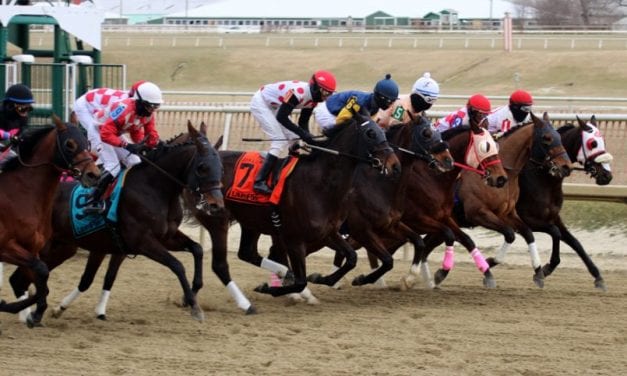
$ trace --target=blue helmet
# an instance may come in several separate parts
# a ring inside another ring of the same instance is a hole
[[[374,88],[374,93],[379,95],[391,101],[395,101],[398,97],[399,93],[399,88],[396,82],[391,79],[391,74],[386,74],[385,79],[378,81]]]
[[[13,85],[8,88],[5,94],[4,101],[7,102],[11,102],[19,104],[29,104],[34,103],[33,95],[29,87],[23,84],[18,83]]]

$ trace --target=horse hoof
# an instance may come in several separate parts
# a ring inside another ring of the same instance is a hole
[[[26,320],[26,324],[28,328],[43,327],[43,324],[41,323],[41,319],[38,319],[34,318],[32,314],[29,314]]]
[[[496,282],[494,278],[484,278],[483,283],[484,287],[491,289],[493,289],[497,287]]]
[[[205,320],[205,316],[203,310],[197,305],[195,305],[191,310],[191,312],[192,318],[200,322],[202,322]]]
[[[603,279],[601,278],[597,279],[596,279],[594,284],[595,286],[595,288],[599,289],[603,292],[607,292],[607,288]]]
[[[97,317],[98,320],[105,321],[107,320],[106,315],[107,314],[98,314]]]
[[[252,305],[245,311],[245,315],[252,315],[257,314],[257,312],[256,308]]]
[[[533,278],[533,280],[537,287],[542,288],[544,287],[544,275],[541,268],[540,267],[536,269]]]
[[[353,285],[351,286],[360,286],[364,285],[364,281],[365,277],[363,274],[360,275],[354,278],[351,284]]]
[[[262,283],[264,284],[259,285],[256,287],[254,289],[255,292],[267,294],[270,292],[270,288],[268,284],[266,283]]]
[[[435,285],[440,285],[446,278],[449,272],[449,271],[441,269],[440,269],[435,273],[434,278]]]
[[[53,309],[51,313],[51,317],[56,318],[60,318],[66,308],[62,307],[63,306],[58,306]]]
[[[323,279],[324,279],[322,275],[319,273],[312,273],[314,274],[310,274],[307,278],[307,281],[313,283],[318,284],[322,284]]]
[[[551,267],[550,264],[545,264],[542,268],[542,272],[545,277],[551,275],[554,269],[554,268]]]

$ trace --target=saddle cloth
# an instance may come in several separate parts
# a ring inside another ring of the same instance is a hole
[[[264,159],[260,153],[256,152],[245,152],[238,160],[235,166],[235,171],[233,183],[226,193],[226,199],[239,202],[261,205],[277,204],[279,203],[286,179],[292,172],[299,158],[290,156],[285,160],[277,162],[283,164],[277,182],[273,189],[272,193],[267,195],[253,191],[254,181],[258,171],[263,164]],[[273,181],[275,177],[271,177]]]

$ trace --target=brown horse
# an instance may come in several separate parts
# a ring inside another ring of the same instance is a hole
[[[179,199],[183,188],[202,196],[202,203],[209,203],[209,209],[215,212],[224,207],[221,185],[222,167],[217,151],[192,125],[188,123],[189,141],[170,144],[164,143],[142,157],[143,163],[130,169],[125,178],[125,184],[120,197],[117,224],[109,224],[104,228],[79,238],[74,237],[70,205],[74,183],[63,183],[56,198],[53,215],[54,235],[48,247],[41,256],[52,270],[77,252],[78,246],[91,252],[85,269],[93,270],[92,276],[85,272],[78,289],[65,298],[61,305],[61,310],[54,311],[57,315],[84,291],[89,286],[98,267],[107,253],[118,255],[111,263],[121,263],[126,254],[136,254],[143,255],[167,267],[177,276],[184,293],[183,303],[191,308],[192,317],[201,321],[205,316],[196,301],[196,293],[202,286],[202,264],[203,252],[201,246],[178,230],[183,214]],[[194,257],[194,276],[191,288],[188,282],[183,265],[168,251],[190,251]],[[24,294],[29,282],[20,275],[19,268],[10,280],[16,296]],[[98,313],[103,320],[107,294],[99,306],[103,311]]]
[[[544,276],[550,275],[557,267],[560,262],[560,239],[572,248],[582,260],[594,278],[594,286],[606,292],[606,286],[599,270],[593,262],[581,244],[568,229],[560,216],[560,212],[564,199],[562,187],[563,177],[552,176],[546,169],[529,162],[520,176],[520,196],[517,203],[516,208],[520,217],[532,230],[546,233],[552,237],[552,251],[550,261],[542,267]],[[602,135],[596,124],[596,119],[593,115],[589,122],[585,122],[577,117],[578,125],[569,124],[558,128],[562,143],[566,150],[570,159],[584,165],[581,169],[595,179],[596,184],[601,186],[609,184],[612,179],[610,164],[612,157],[605,149],[605,143]]]
[[[52,234],[52,208],[60,177],[63,170],[68,170],[86,186],[92,186],[97,183],[100,173],[89,151],[86,137],[76,125],[64,123],[56,115],[53,119],[54,126],[41,128],[30,128],[22,133],[16,147],[17,157],[7,162],[0,176],[0,232],[0,261],[11,263],[23,269],[35,283],[36,293],[28,299],[11,303],[0,301],[0,311],[15,313],[37,302],[37,310],[29,317],[27,322],[30,327],[40,324],[43,314],[47,307],[46,298],[48,294],[47,282],[49,273],[47,265],[39,258],[39,253]]]
[[[337,127],[324,144],[312,146],[313,150],[310,156],[302,156],[285,183],[282,197],[278,205],[260,206],[226,200],[229,218],[206,218],[201,222],[209,230],[214,247],[222,252],[227,246],[227,233],[231,220],[237,220],[242,228],[238,257],[243,260],[285,277],[288,271],[288,267],[258,255],[257,242],[260,233],[270,234],[277,245],[287,253],[294,277],[294,283],[286,286],[270,287],[266,283],[255,290],[277,296],[305,291],[307,283],[305,261],[308,248],[318,249],[329,243],[345,255],[347,262],[329,276],[316,279],[317,283],[333,285],[356,265],[356,253],[337,231],[346,216],[348,194],[352,186],[354,170],[359,163],[368,163],[386,175],[397,176],[400,172],[400,162],[389,145],[381,128],[368,117],[357,114],[352,120]],[[235,165],[243,152],[227,151],[221,153],[225,169],[224,186],[228,189],[234,182]]]
[[[449,145],[449,150],[456,161],[454,170],[439,175],[422,163],[414,163],[411,169],[411,176],[404,202],[406,206],[402,219],[412,230],[420,234],[440,234],[446,242],[448,255],[443,267],[443,272],[437,273],[435,283],[431,279],[426,258],[423,258],[425,245],[422,241],[414,243],[414,259],[408,275],[401,279],[401,288],[406,289],[412,286],[419,271],[430,287],[437,287],[444,278],[441,274],[453,268],[453,247],[455,239],[463,244],[475,260],[481,261],[481,253],[471,238],[461,230],[453,217],[455,183],[462,169],[471,171],[489,187],[501,188],[507,183],[507,176],[498,156],[496,144],[490,134],[473,121],[470,126],[462,126],[443,132],[442,137]],[[484,283],[488,288],[496,285],[490,269],[482,262],[478,266],[484,277]],[[386,239],[386,248],[392,253],[406,243],[406,239],[399,237]],[[377,267],[377,262],[368,254],[372,268]]]
[[[528,161],[538,165],[543,165],[554,176],[559,177],[568,176],[572,168],[572,164],[561,142],[561,138],[550,122],[547,113],[541,119],[531,113],[532,122],[512,129],[498,138],[499,154],[508,175],[508,186],[504,189],[493,189],[482,183],[477,175],[470,172],[462,172],[458,195],[460,200],[454,210],[458,224],[466,226],[474,226],[479,225],[500,232],[505,240],[496,257],[487,259],[490,268],[504,261],[505,254],[515,239],[515,231],[521,234],[527,242],[534,272],[533,279],[537,286],[543,287],[544,277],[534,237],[532,231],[519,217],[515,208],[519,195],[518,177]],[[437,236],[426,236],[426,255],[443,241]]]

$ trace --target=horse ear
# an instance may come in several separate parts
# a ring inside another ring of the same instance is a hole
[[[201,121],[200,128],[200,133],[204,136],[206,137],[207,135],[207,126],[205,122],[203,121]]]
[[[548,112],[544,112],[543,115],[543,120],[548,122],[549,120]]]
[[[191,121],[188,120],[188,124],[187,125],[189,134],[191,135],[193,139],[195,139],[199,137],[199,134],[195,127],[192,125]]]
[[[224,136],[222,134],[216,142],[215,141],[214,148],[217,150],[219,150],[221,147],[223,143]]]
[[[77,125],[79,124],[79,121],[77,115],[73,110],[70,114],[69,122],[72,124]]]
[[[66,124],[62,121],[60,117],[53,113],[51,117],[54,124],[59,131],[65,131],[67,128]]]
[[[582,121],[578,115],[576,115],[576,119],[578,123],[580,128],[585,129],[586,125],[584,121]]]
[[[596,127],[597,127],[597,125],[596,116],[594,115],[592,115],[590,121],[590,123]]]

